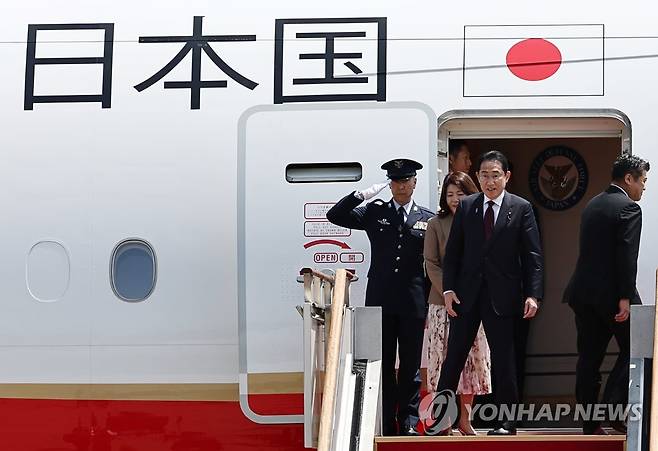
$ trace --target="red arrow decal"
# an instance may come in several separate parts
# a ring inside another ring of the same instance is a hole
[[[335,245],[343,249],[351,249],[349,245],[347,243],[335,240],[329,239],[319,239],[321,240],[317,240],[309,242],[305,244],[304,243],[304,248],[307,249],[313,246],[318,245],[326,244]]]

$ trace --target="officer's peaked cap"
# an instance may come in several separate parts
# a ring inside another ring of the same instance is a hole
[[[416,171],[422,169],[422,164],[413,160],[401,158],[388,161],[381,166],[382,169],[387,171],[387,177],[392,180],[402,179],[414,176],[416,175]]]

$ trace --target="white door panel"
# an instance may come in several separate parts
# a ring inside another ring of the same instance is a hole
[[[351,301],[355,304],[363,304],[369,258],[369,244],[364,231],[323,232],[323,227],[308,222],[323,222],[322,214],[309,213],[309,205],[332,204],[350,192],[385,180],[385,173],[380,168],[381,164],[398,156],[418,160],[427,168],[436,168],[436,119],[429,109],[420,104],[390,104],[330,105],[267,107],[252,110],[243,116],[240,132],[245,139],[239,149],[239,169],[238,204],[241,209],[238,230],[239,258],[238,272],[244,276],[239,287],[240,302],[244,302],[245,340],[241,342],[241,352],[245,354],[248,372],[302,371],[301,319],[293,307],[303,301],[302,286],[295,281],[301,267],[329,268],[346,267],[355,269],[361,280],[352,285]],[[293,163],[332,163],[357,162],[363,166],[363,178],[357,182],[291,183],[286,181],[286,166]],[[436,204],[436,191],[429,186],[436,186],[436,169],[419,171],[415,199],[418,203],[430,207]],[[352,262],[343,254],[362,253],[365,259],[360,263]],[[330,239],[342,244],[312,244],[320,239]],[[389,189],[379,194],[383,199],[390,199]],[[314,260],[320,253],[322,261]]]

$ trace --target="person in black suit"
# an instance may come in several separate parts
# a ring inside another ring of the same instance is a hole
[[[626,404],[628,399],[630,348],[630,304],[641,304],[636,287],[637,262],[642,222],[641,208],[636,202],[640,200],[645,188],[649,163],[636,156],[622,155],[613,163],[612,182],[608,188],[590,201],[582,212],[580,231],[579,255],[574,272],[564,294],[563,301],[568,302],[575,314],[578,357],[576,372],[576,396],[579,404],[597,404],[600,387],[600,367],[610,341],[614,335],[619,347],[619,354],[604,391],[602,402],[608,404]],[[583,421],[584,434],[605,434],[598,421]],[[625,433],[625,424],[618,419],[610,423],[613,428]]]
[[[516,316],[534,317],[539,307],[539,301],[543,295],[543,258],[538,230],[531,204],[524,199],[505,191],[505,187],[511,175],[506,157],[499,151],[489,151],[480,156],[477,175],[483,192],[462,199],[454,219],[446,249],[443,278],[445,304],[451,321],[447,355],[440,376],[438,390],[456,390],[461,371],[480,324],[482,322],[490,346],[494,392],[498,405],[518,403],[515,363],[514,322]],[[516,435],[514,418],[507,418],[488,434],[493,435]]]
[[[416,184],[416,171],[423,167],[420,163],[406,159],[396,159],[381,165],[391,182],[377,184],[363,191],[350,193],[330,209],[326,216],[329,221],[340,226],[366,231],[371,245],[371,257],[366,294],[366,306],[382,306],[382,378],[384,435],[395,435],[398,431],[403,435],[418,435],[416,428],[419,419],[420,387],[420,369],[429,285],[424,270],[423,248],[427,222],[435,213],[414,203],[412,197]],[[394,198],[388,201],[377,199],[361,207],[356,206],[373,197],[389,185]],[[396,376],[395,365],[399,346],[399,369]]]

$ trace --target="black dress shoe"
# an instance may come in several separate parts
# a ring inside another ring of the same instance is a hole
[[[487,435],[492,436],[504,436],[517,435],[517,432],[516,427],[510,426],[504,426],[504,425],[497,428],[490,430],[487,434]]]
[[[418,436],[421,434],[413,427],[409,427],[405,428],[402,428],[401,433],[400,435],[405,436]]]

